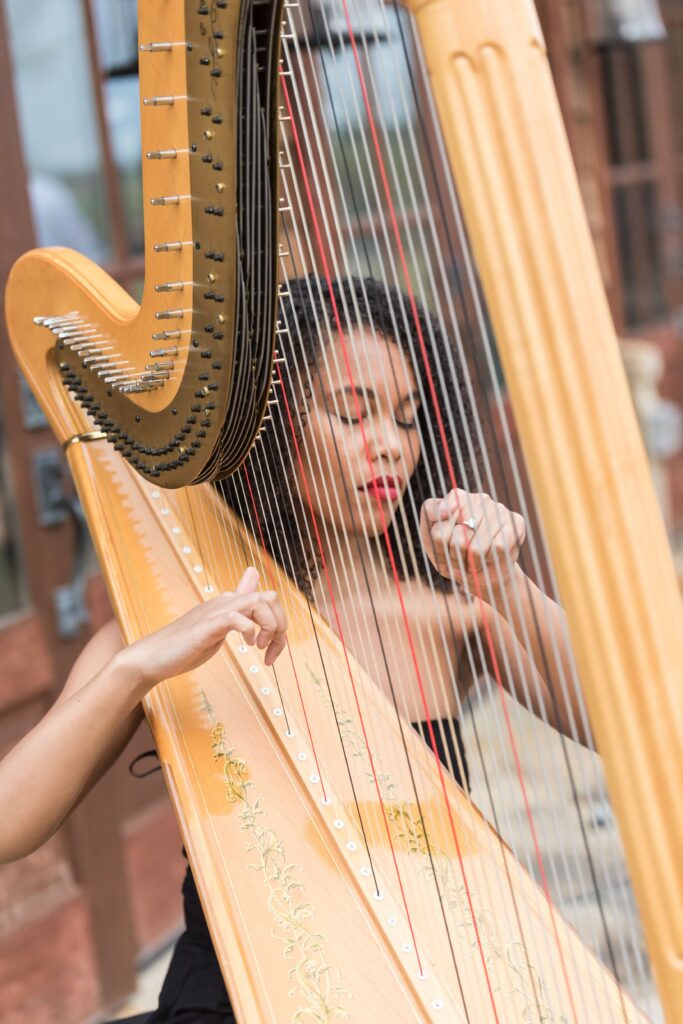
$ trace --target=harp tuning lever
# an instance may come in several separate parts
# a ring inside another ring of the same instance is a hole
[[[179,195],[169,195],[171,196],[154,197],[150,199],[150,204],[154,206],[178,205],[180,200]]]
[[[174,369],[174,363],[172,359],[149,364],[146,365],[145,370],[155,372],[168,371]]]
[[[151,97],[147,97],[143,99],[143,106],[173,106],[175,102],[175,96],[153,96]]]
[[[180,330],[173,330],[169,331],[165,331],[157,332],[152,335],[152,341],[163,341],[180,338],[181,334]]]
[[[184,315],[184,309],[171,309],[155,312],[155,318],[159,320],[174,319],[183,319]]]
[[[140,52],[150,53],[159,52],[170,52],[172,49],[174,44],[170,42],[153,42],[146,44],[141,44],[139,47]],[[181,46],[185,44],[177,44]]]
[[[178,348],[174,346],[170,347],[151,350],[149,354],[152,359],[167,357],[172,357],[174,358],[178,356]]]

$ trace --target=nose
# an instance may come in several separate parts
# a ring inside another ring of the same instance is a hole
[[[372,438],[374,460],[384,458],[393,464],[397,464],[401,456],[401,443],[399,433],[395,423],[393,417],[383,417],[378,422]]]

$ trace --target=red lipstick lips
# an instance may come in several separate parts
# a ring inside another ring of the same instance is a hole
[[[369,494],[381,501],[394,501],[399,498],[402,481],[400,477],[388,476],[379,476],[364,485]]]

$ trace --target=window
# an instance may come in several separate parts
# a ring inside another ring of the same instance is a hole
[[[94,21],[102,81],[104,104],[112,155],[116,168],[120,193],[127,251],[136,254],[143,252],[143,217],[141,159],[141,137],[139,107],[137,18],[137,0],[93,0]]]
[[[23,0],[5,0],[6,12],[14,72],[14,84],[37,241],[41,245],[63,245],[75,248],[100,263],[108,262],[112,255],[110,224],[103,172],[103,163],[93,91],[83,7],[79,0],[43,0],[32,5],[29,13]]]
[[[608,173],[612,196],[615,229],[623,292],[623,317],[627,329],[663,320],[668,314],[664,283],[662,224],[659,188],[660,168],[653,149],[647,106],[649,84],[644,69],[642,50],[637,47],[617,46],[600,51],[600,65],[605,106],[609,163]]]

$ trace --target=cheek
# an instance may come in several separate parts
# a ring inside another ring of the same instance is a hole
[[[356,425],[347,425],[333,421],[328,424],[323,436],[323,441],[329,452],[332,475],[337,478],[342,474],[354,480],[360,475],[364,479],[367,474],[367,460],[362,431]]]
[[[406,466],[409,470],[409,475],[412,475],[421,457],[421,453],[418,430],[407,431],[403,443],[403,454]]]

